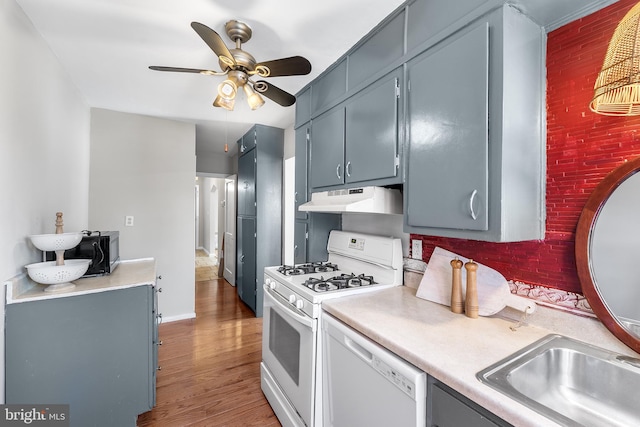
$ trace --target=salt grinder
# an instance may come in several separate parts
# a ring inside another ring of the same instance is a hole
[[[476,273],[479,265],[471,260],[464,265],[467,272],[466,298],[465,303],[465,313],[467,317],[474,318],[478,317],[479,308],[478,304],[477,281],[477,277]]]
[[[450,306],[453,313],[458,313],[458,314],[463,312],[463,303],[461,269],[462,271],[463,262],[456,257],[455,259],[450,262],[452,269],[452,281],[451,302]]]

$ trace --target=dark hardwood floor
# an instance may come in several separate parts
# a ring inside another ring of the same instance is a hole
[[[160,325],[159,332],[163,344],[159,349],[159,363],[162,369],[157,374],[157,405],[153,410],[138,416],[138,427],[161,426],[254,426],[258,427],[281,426],[260,389],[260,374],[262,319],[254,316],[250,309],[239,300],[236,289],[223,279],[215,277],[208,280],[199,280],[206,276],[201,269],[206,267],[198,267],[196,274],[196,319],[174,322]]]

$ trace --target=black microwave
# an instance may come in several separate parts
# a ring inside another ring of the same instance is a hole
[[[89,231],[85,230],[80,243],[75,247],[64,252],[64,259],[90,259],[91,261],[88,269],[83,277],[107,275],[114,271],[120,261],[119,250],[119,231]],[[52,261],[56,260],[56,254],[52,251],[44,252],[43,256],[45,261]]]

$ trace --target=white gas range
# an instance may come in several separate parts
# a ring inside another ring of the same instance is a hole
[[[264,274],[264,307],[261,375],[262,389],[283,426],[303,427],[321,426],[321,373],[320,354],[322,346],[319,332],[322,300],[403,285],[403,265],[401,239],[334,230],[330,234],[327,245],[328,261],[288,266],[266,267]]]

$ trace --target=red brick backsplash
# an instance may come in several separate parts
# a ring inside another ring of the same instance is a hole
[[[625,161],[640,155],[640,117],[613,117],[598,115],[589,110],[595,80],[600,70],[609,41],[618,23],[637,0],[621,0],[607,8],[564,26],[548,34],[547,45],[547,134],[546,231],[544,240],[512,243],[491,243],[411,234],[411,239],[421,239],[423,243],[423,260],[428,261],[436,245],[492,267],[502,273],[507,279],[581,293],[581,288],[575,267],[574,252],[575,229],[582,209],[592,191],[605,175]]]

